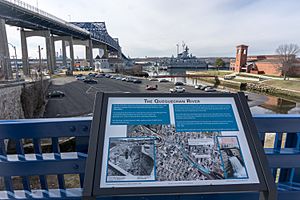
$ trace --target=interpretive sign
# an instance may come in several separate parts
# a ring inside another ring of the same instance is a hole
[[[90,142],[89,156],[94,157],[88,159],[87,172],[86,178],[92,179],[91,184],[93,188],[92,196],[143,194],[158,194],[215,192],[236,191],[264,191],[266,181],[255,144],[247,119],[237,94],[217,94],[213,95],[195,94],[183,95],[157,94],[153,95],[141,94],[101,94],[97,102],[102,105],[95,108],[93,126]],[[89,189],[85,188],[86,194]]]

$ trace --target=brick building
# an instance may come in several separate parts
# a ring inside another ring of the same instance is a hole
[[[236,72],[245,72],[249,73],[262,74],[279,76],[283,75],[282,69],[281,56],[279,55],[266,55],[248,56],[248,46],[246,45],[240,45],[236,47],[236,59],[231,59],[230,62],[230,69]],[[292,65],[292,67],[289,71],[290,75],[300,75],[300,60],[296,58],[294,54],[292,57],[294,61]]]

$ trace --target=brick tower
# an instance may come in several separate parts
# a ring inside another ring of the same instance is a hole
[[[244,45],[240,45],[236,47],[237,51],[236,52],[236,57],[235,68],[235,72],[241,72],[242,70],[241,68],[246,66],[247,60],[248,46]]]

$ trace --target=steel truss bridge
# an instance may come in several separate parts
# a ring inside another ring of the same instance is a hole
[[[33,30],[49,30],[53,34],[59,36],[71,36],[75,39],[84,40],[92,39],[93,44],[103,44],[107,45],[108,50],[113,51],[121,52],[121,49],[119,45],[118,40],[111,37],[108,33],[106,27],[105,22],[68,22],[48,13],[28,4],[23,2],[19,0],[0,0],[0,18],[5,19],[5,23],[12,26],[15,26]]]

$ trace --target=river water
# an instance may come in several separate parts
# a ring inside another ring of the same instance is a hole
[[[262,94],[246,92],[249,94],[249,101],[248,103],[252,114],[300,114],[300,99],[298,102],[274,96]],[[174,69],[162,70],[158,70],[154,68],[150,68],[152,69],[148,69],[147,73],[151,76],[164,75],[186,75],[186,71],[197,71],[193,69]],[[195,78],[185,78],[180,77],[176,78],[168,79],[171,81],[180,81],[190,85],[194,85],[196,82]],[[197,83],[199,83],[199,81],[197,81]]]

